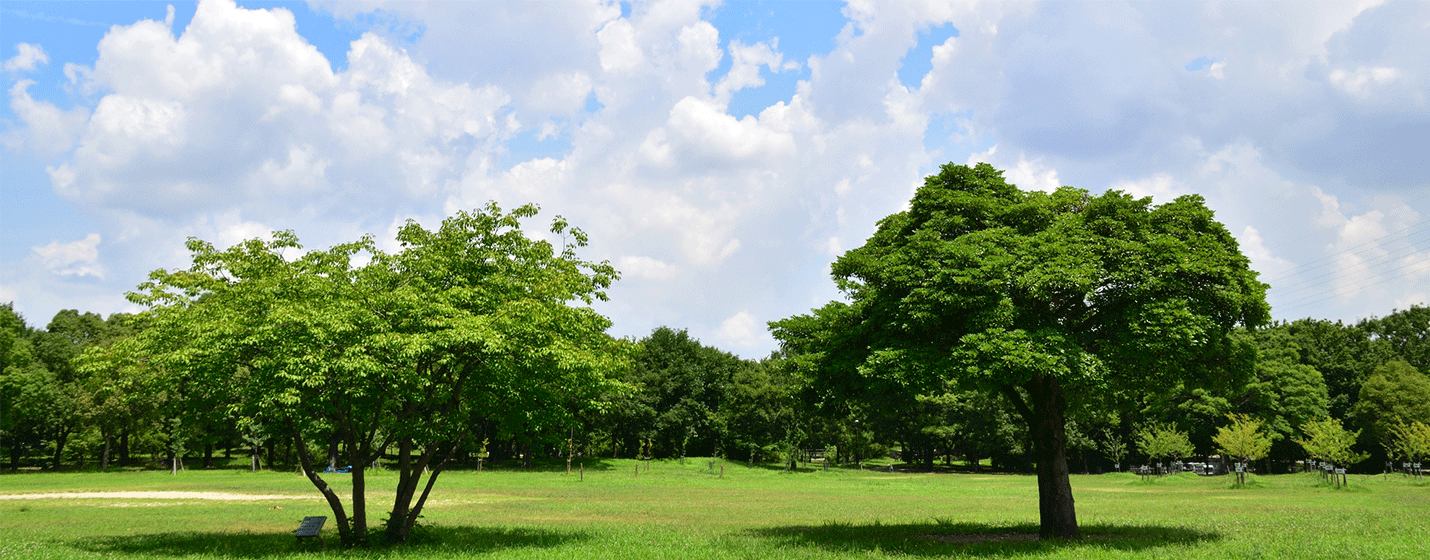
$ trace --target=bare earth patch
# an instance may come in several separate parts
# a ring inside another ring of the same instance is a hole
[[[288,500],[292,499],[307,500],[317,499],[313,496],[242,494],[215,492],[155,491],[146,492],[127,491],[125,492],[77,492],[16,494],[0,495],[0,500],[51,499],[157,499],[162,500],[185,499],[232,501]]]

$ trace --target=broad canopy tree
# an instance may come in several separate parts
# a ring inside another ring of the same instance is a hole
[[[1066,420],[1067,409],[1099,401],[1108,404],[1174,384],[1221,385],[1244,379],[1254,364],[1255,348],[1232,335],[1237,325],[1256,326],[1270,319],[1264,290],[1235,241],[1198,196],[1184,196],[1159,206],[1114,190],[1097,196],[1067,186],[1050,193],[1020,191],[986,163],[973,167],[948,164],[924,182],[907,210],[885,218],[865,245],[843,254],[832,267],[833,276],[850,303],[834,302],[805,315],[770,323],[775,335],[813,384],[835,388],[850,385],[849,379],[895,379],[906,385],[933,387],[949,382],[1000,394],[1012,404],[1030,430],[1039,485],[1040,534],[1044,537],[1080,537],[1068,475]]]
[[[328,501],[344,543],[362,543],[368,539],[364,468],[396,445],[399,477],[385,532],[388,541],[406,541],[442,467],[484,418],[518,413],[533,417],[569,416],[572,406],[609,389],[610,373],[624,366],[623,345],[605,333],[610,321],[589,308],[618,276],[610,264],[583,261],[575,254],[587,238],[558,217],[550,230],[563,246],[526,237],[520,222],[537,214],[534,205],[504,213],[494,204],[476,212],[459,212],[431,231],[409,221],[398,233],[400,252],[381,252],[369,237],[323,251],[303,251],[291,231],[275,233],[271,241],[252,239],[225,250],[190,239],[194,265],[187,270],[155,271],[130,299],[151,306],[149,328],[124,344],[192,404],[231,403],[231,416],[292,438],[307,477]],[[350,512],[315,467],[308,442],[338,444],[354,483]]]

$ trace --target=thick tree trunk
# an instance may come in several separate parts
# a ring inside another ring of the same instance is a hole
[[[1028,424],[1033,441],[1033,452],[1039,489],[1040,537],[1070,539],[1081,537],[1075,514],[1074,500],[1071,490],[1067,463],[1065,413],[1067,406],[1066,399],[1057,378],[1039,375],[1022,385],[1028,395],[1028,403],[1009,387],[1005,392]]]
[[[204,463],[204,469],[210,469],[213,467],[213,456],[214,446],[212,442],[205,442]]]
[[[104,441],[103,451],[102,451],[100,467],[102,471],[107,470],[111,453],[112,439],[112,435],[106,432],[103,437]]]

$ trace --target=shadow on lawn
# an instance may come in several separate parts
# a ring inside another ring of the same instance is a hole
[[[290,555],[303,551],[342,550],[335,532],[329,534],[325,531],[324,541],[299,543],[290,534],[252,533],[170,533],[87,539],[72,543],[73,548],[95,553],[149,557],[158,556],[184,556],[200,554],[233,558],[264,558]],[[402,545],[375,544],[366,549],[382,557],[388,557],[395,553],[419,558],[439,553],[461,552],[465,554],[477,554],[507,549],[556,547],[590,538],[587,534],[533,529],[502,529],[478,527],[451,527],[429,526],[419,528],[409,543]],[[381,542],[381,526],[374,533],[374,542]]]
[[[1178,527],[1102,525],[1084,525],[1082,540],[1037,540],[1038,525],[995,525],[975,523],[875,524],[828,523],[818,526],[792,526],[750,530],[750,534],[787,545],[814,547],[840,553],[892,552],[914,556],[940,556],[953,555],[994,557],[1033,554],[1083,548],[1132,552],[1140,552],[1169,545],[1184,545],[1221,540],[1221,534]]]

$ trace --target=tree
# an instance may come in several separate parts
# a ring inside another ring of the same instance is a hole
[[[655,414],[646,428],[655,441],[655,453],[664,456],[683,455],[682,447],[687,444],[695,455],[713,455],[722,437],[718,431],[717,414],[728,399],[728,388],[735,373],[748,365],[739,357],[702,344],[685,331],[659,327],[640,342],[640,348],[632,358],[632,382],[638,386],[641,396]]]
[[[49,432],[51,402],[55,399],[53,388],[58,384],[56,379],[35,356],[33,345],[34,329],[28,326],[22,316],[13,310],[13,303],[0,304],[0,392],[0,443],[9,453],[10,469],[18,469],[22,458],[28,450],[41,446]]]
[[[1218,428],[1218,432],[1214,439],[1221,453],[1244,463],[1261,459],[1269,453],[1272,443],[1270,436],[1262,431],[1263,423],[1246,415],[1229,413],[1228,418],[1233,424]],[[1237,479],[1240,484],[1245,484],[1244,472],[1237,472]]]
[[[1390,446],[1392,450],[1391,457],[1397,455],[1409,462],[1419,462],[1423,459],[1430,458],[1430,424],[1422,423],[1417,421],[1406,424],[1398,424],[1391,429],[1392,437]]]
[[[1339,421],[1332,418],[1308,422],[1301,426],[1301,431],[1305,434],[1305,438],[1296,440],[1311,457],[1344,467],[1348,467],[1367,458],[1368,454],[1360,453],[1352,450],[1361,431],[1350,432],[1344,429]]]
[[[1237,325],[1258,326],[1270,318],[1264,290],[1232,236],[1197,196],[1185,196],[1159,206],[1114,190],[1097,196],[1068,186],[1051,193],[1020,191],[986,163],[971,167],[948,164],[924,182],[905,211],[886,217],[865,245],[843,254],[831,268],[837,284],[851,303],[834,302],[809,314],[771,323],[775,335],[812,378],[894,380],[925,392],[947,381],[1000,394],[1012,404],[1030,430],[1039,482],[1040,536],[1079,537],[1066,460],[1065,414],[1070,406],[1114,406],[1139,394],[1186,379],[1217,386],[1245,376],[1252,369],[1254,350],[1230,336]]]
[[[795,383],[779,359],[768,359],[758,362],[748,362],[735,371],[725,392],[726,397],[715,418],[723,439],[720,445],[727,458],[746,458],[743,453],[753,448],[763,448],[775,442],[789,439],[788,434],[797,422],[796,403],[793,394]]]
[[[1394,351],[1387,340],[1375,338],[1365,329],[1326,320],[1314,320],[1309,318],[1290,322],[1282,327],[1294,338],[1300,362],[1313,368],[1321,374],[1328,391],[1328,414],[1341,419],[1349,417],[1361,386],[1377,367],[1394,358]]]
[[[1369,428],[1379,441],[1386,442],[1391,436],[1391,428],[1397,425],[1417,422],[1430,423],[1430,378],[1405,361],[1397,360],[1385,364],[1375,370],[1360,388],[1359,398],[1353,409],[1356,416]]]
[[[1109,430],[1104,432],[1104,441],[1102,445],[1102,450],[1114,463],[1115,468],[1120,471],[1122,460],[1127,456],[1127,446],[1123,441]]]
[[[444,466],[482,418],[523,416],[530,423],[570,422],[573,403],[587,402],[608,386],[608,375],[625,364],[620,345],[605,333],[610,321],[589,308],[618,275],[608,264],[582,261],[574,254],[588,239],[558,216],[550,231],[563,245],[559,252],[550,242],[530,239],[520,230],[521,220],[537,214],[534,205],[503,213],[494,203],[477,212],[459,212],[430,232],[411,220],[398,233],[401,250],[391,255],[378,250],[369,238],[319,251],[303,252],[293,232],[277,232],[271,241],[252,239],[223,251],[194,238],[188,243],[195,263],[187,270],[155,271],[130,299],[151,306],[149,328],[122,345],[161,373],[162,382],[176,387],[183,403],[229,402],[234,415],[291,439],[307,477],[328,501],[344,543],[355,544],[367,540],[364,468],[391,446],[396,446],[399,476],[385,531],[388,541],[405,542]],[[351,517],[340,498],[315,469],[307,443],[332,437],[352,470]]]
[[[1386,342],[1399,357],[1422,371],[1430,370],[1430,338],[1426,334],[1430,329],[1430,306],[1420,305],[1412,305],[1408,310],[1394,311],[1386,317],[1364,321],[1359,325],[1363,330],[1380,340]]]
[[[1164,459],[1170,462],[1179,458],[1186,457],[1195,453],[1195,449],[1185,432],[1179,431],[1170,425],[1162,424],[1153,424],[1137,431],[1136,438],[1139,450],[1150,459]]]

